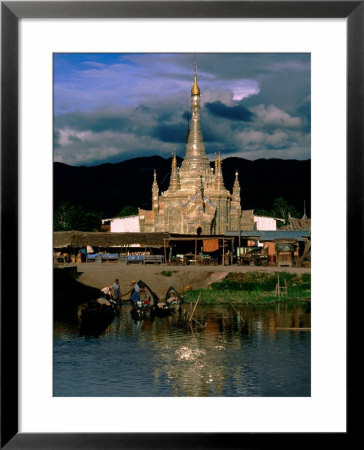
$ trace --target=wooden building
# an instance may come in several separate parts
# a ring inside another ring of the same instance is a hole
[[[232,257],[234,250],[234,237],[218,236],[190,236],[158,232],[143,233],[139,232],[120,233],[68,231],[64,232],[53,232],[53,247],[56,264],[58,258],[57,254],[62,253],[62,263],[64,256],[67,261],[77,261],[77,256],[80,250],[91,246],[94,251],[94,255],[88,255],[87,261],[98,262],[108,261],[125,262],[136,262],[155,261],[161,263],[202,265],[213,264],[220,264],[227,265],[233,262]],[[100,258],[93,256],[100,252]]]

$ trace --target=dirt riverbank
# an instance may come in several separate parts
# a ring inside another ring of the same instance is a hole
[[[121,291],[123,294],[131,289],[131,281],[144,280],[157,295],[163,295],[171,285],[178,290],[182,290],[183,285],[190,285],[193,289],[204,288],[208,287],[210,284],[225,278],[229,272],[238,272],[242,273],[252,271],[275,272],[286,272],[299,274],[306,273],[310,273],[311,269],[306,268],[251,266],[181,266],[157,265],[123,265],[116,263],[105,263],[101,264],[91,263],[78,263],[77,268],[79,275],[78,281],[86,285],[100,289],[113,283],[116,278],[120,279]],[[165,275],[170,273],[170,277]]]

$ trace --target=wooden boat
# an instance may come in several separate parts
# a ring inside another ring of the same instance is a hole
[[[150,311],[150,307],[142,301],[138,301],[136,302],[130,299],[132,308],[131,308],[130,312],[134,320],[138,321],[139,320],[143,320]]]
[[[148,285],[141,280],[140,279],[137,283],[140,289],[139,292],[139,297],[140,297],[139,301],[135,301],[131,299],[130,300],[132,308],[130,312],[134,319],[135,320],[140,320],[144,319],[147,315],[151,315],[154,310],[154,306],[159,300],[158,296],[152,291]]]
[[[147,316],[145,315],[164,317],[176,312],[181,312],[181,306],[183,302],[183,298],[172,286],[168,289],[164,300],[160,300],[158,296],[151,289],[147,284],[141,280],[137,283],[140,289],[139,293],[140,295],[140,300],[136,302],[130,299],[132,305],[131,314],[135,320],[141,320]]]
[[[162,317],[168,316],[176,312],[181,313],[183,300],[183,297],[171,286],[167,291],[165,298],[163,302],[159,301],[156,303],[154,309],[157,316]]]
[[[114,318],[117,312],[117,303],[112,300],[107,300],[104,298],[98,298],[89,301],[87,306],[83,308],[80,315],[81,323],[81,327],[90,327],[101,326],[109,324]]]

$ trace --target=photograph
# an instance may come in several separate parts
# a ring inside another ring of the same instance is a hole
[[[54,52],[53,61],[53,397],[311,397],[311,53],[66,53]]]
[[[349,305],[358,291],[362,273],[360,242],[363,226],[363,40],[364,2],[188,1],[39,2],[1,1],[1,103],[2,268],[1,335],[1,448],[78,449],[105,448],[264,448],[274,443],[291,445],[292,438],[305,446],[322,439],[347,440],[353,432],[349,412]]]

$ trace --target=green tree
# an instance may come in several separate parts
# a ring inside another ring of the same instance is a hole
[[[273,207],[273,213],[275,217],[281,218],[285,220],[285,223],[288,223],[288,218],[289,214],[293,217],[297,217],[300,215],[299,214],[294,206],[288,204],[286,200],[282,197],[278,197],[274,202]]]
[[[138,214],[138,210],[136,207],[132,206],[125,206],[120,212],[118,215],[118,217],[122,217],[133,216]]]
[[[54,218],[53,222],[54,226],[54,231],[64,231],[71,230],[70,226],[71,226],[69,218],[69,214],[70,210],[72,207],[71,203],[67,201],[63,201],[65,202],[60,203],[54,212]]]
[[[54,213],[54,231],[67,231],[71,230],[86,231],[99,231],[101,226],[102,213],[85,209],[83,206],[73,204],[67,201],[59,204]]]
[[[289,213],[293,217],[299,217],[299,214],[295,207],[291,205],[282,197],[277,197],[274,202],[272,210],[268,210],[260,209],[255,210],[255,214],[262,216],[264,216],[284,219],[285,223],[277,222],[278,227],[282,226],[288,223],[288,219]]]
[[[273,211],[269,210],[261,209],[256,209],[255,211],[254,209],[254,214],[258,215],[256,216],[269,217],[274,217]]]

